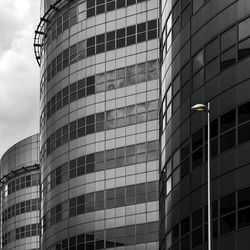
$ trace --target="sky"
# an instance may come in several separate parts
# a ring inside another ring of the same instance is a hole
[[[34,32],[40,19],[40,0],[0,0],[0,158],[6,150],[17,142],[33,134],[38,133],[39,129],[39,67],[35,59],[33,48],[33,44]]]

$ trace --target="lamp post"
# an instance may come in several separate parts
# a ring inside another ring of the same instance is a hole
[[[211,237],[212,232],[211,211],[211,186],[210,167],[210,105],[209,101],[207,105],[201,104],[197,104],[191,107],[192,110],[201,111],[207,111],[208,129],[207,133],[208,137],[208,142],[207,161],[207,179],[208,185],[207,190],[208,208],[208,250],[212,250],[212,235]]]

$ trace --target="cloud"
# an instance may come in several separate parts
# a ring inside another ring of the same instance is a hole
[[[35,60],[33,49],[33,43],[34,31],[38,22],[40,9],[38,0],[1,0],[0,17],[0,30],[1,34],[0,47],[0,156],[11,146],[20,140],[26,137],[38,132],[39,128],[39,68]]]

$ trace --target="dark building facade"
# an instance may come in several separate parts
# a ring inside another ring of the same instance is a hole
[[[1,181],[0,185],[1,191],[0,209],[1,220],[0,224],[1,234],[1,249],[6,250],[36,250],[40,249],[39,239],[40,231],[40,181],[39,158],[39,153],[40,149],[39,144],[39,135],[37,134],[25,139],[17,143],[5,152],[1,159]]]
[[[161,147],[160,180],[160,249],[182,250],[193,249],[207,249],[207,126],[206,113],[190,111],[192,106],[198,103],[211,103],[211,158],[213,249],[224,250],[248,250],[250,243],[250,132],[250,47],[250,0],[166,0],[161,2],[161,91],[160,130]]]
[[[42,4],[41,21],[37,28],[34,45],[37,60],[41,67],[41,135],[41,168],[42,190],[41,223],[41,249],[57,250],[68,249],[158,249],[158,114],[159,78],[158,59],[159,55],[158,44],[158,0],[96,0],[54,1],[44,0]]]

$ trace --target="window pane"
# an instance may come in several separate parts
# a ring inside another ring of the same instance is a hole
[[[221,136],[220,145],[220,151],[222,152],[235,146],[235,141],[236,141],[235,137],[236,133],[235,134],[235,129]]]
[[[245,209],[241,211],[239,211],[238,216],[238,227],[240,228],[245,227],[250,225],[250,208],[246,208],[248,209]]]
[[[231,194],[226,196],[220,199],[220,214],[222,215],[226,213],[231,212],[234,210],[235,210],[235,193],[233,193]]]
[[[250,120],[250,102],[244,104],[240,106],[239,105],[238,112],[238,123],[242,123],[246,121]]]
[[[234,47],[228,50],[221,55],[221,60],[220,69],[222,70],[230,66],[236,62],[236,52],[235,45]]]
[[[238,192],[238,207],[241,208],[247,206],[249,206],[250,204],[250,188],[245,188],[247,189],[244,189]]]
[[[193,230],[192,237],[192,247],[194,247],[201,244],[202,243],[203,235],[202,227],[198,229],[194,231]]]
[[[246,123],[248,124],[239,127],[238,130],[238,143],[240,144],[250,140],[250,123]]]
[[[249,18],[245,20],[239,24],[239,40],[246,38],[248,36],[250,36],[250,18]]]
[[[216,75],[217,75],[217,74],[219,71],[219,62],[217,57],[216,59],[215,59],[209,63],[206,67],[206,79],[207,81]]]
[[[239,60],[240,60],[246,57],[250,56],[250,39],[247,39],[245,40],[240,43],[239,42],[239,47],[238,54]]]
[[[235,230],[235,213],[232,214],[227,216],[226,216],[220,219],[220,233],[221,235],[227,233],[231,232],[231,231]]]
[[[204,64],[204,54],[202,49],[193,59],[193,73],[194,73],[201,68]]]
[[[233,27],[221,35],[221,50],[223,51],[232,46],[236,43],[236,27]]]
[[[193,229],[201,225],[202,225],[203,219],[203,210],[201,209],[198,210],[192,213],[192,229]]]
[[[228,112],[225,114],[221,116],[220,125],[220,131],[223,132],[235,126],[236,118],[236,114],[235,110],[231,110],[233,111]]]

